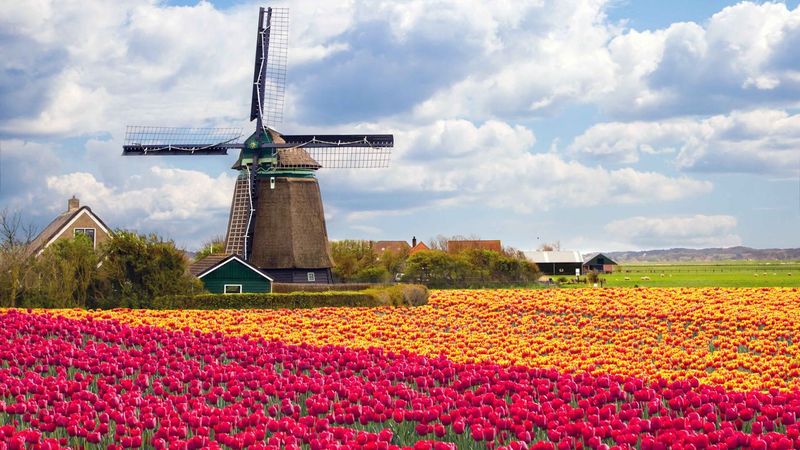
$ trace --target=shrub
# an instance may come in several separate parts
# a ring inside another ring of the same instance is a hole
[[[373,266],[371,267],[363,268],[356,273],[353,278],[356,281],[375,283],[390,281],[392,277],[384,266]]]
[[[588,283],[597,283],[599,279],[599,276],[597,271],[589,271],[586,275],[586,279]]]
[[[311,292],[342,291],[360,291],[374,287],[376,287],[376,285],[369,283],[344,283],[332,284],[310,283],[273,283],[272,288],[273,293]]]
[[[174,295],[158,297],[152,301],[152,309],[293,309],[327,307],[368,307],[391,306],[419,306],[427,303],[428,292],[424,286],[412,285],[396,285],[384,288],[372,288],[360,291],[297,292],[289,293],[254,294],[226,294]]]
[[[89,300],[95,293],[97,285],[98,258],[94,250],[93,243],[89,238],[82,234],[71,239],[60,240],[47,247],[43,253],[34,261],[33,266],[36,275],[24,300],[20,306],[29,307],[58,308],[86,307]]]
[[[94,299],[88,306],[92,307],[107,308],[119,307],[146,308],[151,307],[150,302],[153,298],[164,295],[203,292],[202,283],[187,272],[187,262],[182,252],[176,248],[172,241],[165,240],[156,235],[140,235],[134,232],[118,230],[111,239],[101,247],[100,287]]]
[[[407,284],[400,284],[381,288],[373,288],[362,291],[376,298],[380,306],[419,306],[427,304],[428,295],[428,291],[426,287],[421,285]]]

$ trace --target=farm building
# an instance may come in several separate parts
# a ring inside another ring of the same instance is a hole
[[[223,293],[227,294],[242,293],[268,293],[272,291],[273,279],[261,271],[243,260],[236,255],[220,254],[222,255],[210,255],[190,265],[189,272],[201,280],[206,290],[212,293]]]
[[[593,253],[585,256],[583,268],[584,273],[591,271],[594,271],[600,273],[610,273],[614,271],[614,266],[618,265],[613,259],[601,253]]]
[[[502,250],[501,240],[449,240],[447,243],[447,249],[449,253],[459,253],[463,251],[476,249],[494,251],[500,253]]]
[[[579,275],[583,264],[583,259],[579,251],[531,251],[529,252],[524,252],[525,257],[530,261],[536,263],[540,271],[546,275],[569,276],[576,276],[576,269]]]
[[[38,256],[50,245],[58,240],[69,239],[79,235],[85,235],[91,239],[95,247],[110,238],[111,231],[95,213],[87,206],[80,206],[80,201],[74,196],[68,200],[68,209],[56,217],[27,247],[28,254]]]
[[[375,253],[379,255],[385,252],[389,252],[397,254],[401,254],[409,251],[411,247],[408,242],[400,240],[401,241],[377,241],[371,242],[372,247]]]

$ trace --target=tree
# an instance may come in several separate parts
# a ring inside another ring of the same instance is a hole
[[[471,249],[455,254],[451,254],[440,250],[422,251],[416,253],[407,259],[405,267],[404,280],[423,283],[431,287],[480,287],[503,286],[519,284],[526,284],[534,282],[538,276],[538,270],[536,265],[524,259],[514,258],[492,250]]]
[[[396,274],[404,272],[405,261],[408,259],[408,249],[403,249],[402,251],[398,252],[386,250],[379,255],[378,260],[379,264],[384,268],[390,279]]]
[[[218,235],[203,243],[201,250],[196,253],[194,257],[194,261],[196,262],[201,260],[207,256],[224,252],[225,246],[225,240],[222,236]]]
[[[30,224],[24,225],[22,222],[22,214],[18,211],[10,211],[4,208],[0,213],[0,248],[7,249],[7,248],[25,246],[31,242],[37,234],[35,225]]]
[[[448,242],[451,241],[476,240],[481,240],[480,236],[476,234],[470,234],[469,236],[459,235],[454,235],[449,237],[440,234],[433,238],[429,240],[429,245],[428,245],[431,250],[435,250],[448,251]]]
[[[360,270],[352,277],[352,281],[371,283],[385,283],[390,281],[392,277],[385,267],[378,265],[364,268]]]
[[[551,243],[545,243],[541,245],[538,249],[538,251],[559,251],[561,250],[560,241],[555,241]]]
[[[451,287],[462,286],[472,274],[472,267],[462,255],[452,255],[440,250],[427,250],[415,253],[407,259],[405,267],[404,280],[420,282],[432,287]]]
[[[63,308],[86,307],[97,283],[98,277],[98,258],[91,239],[84,235],[79,235],[72,239],[58,240],[47,248],[36,260],[34,265],[36,274],[35,284],[26,300],[29,306]]]
[[[331,252],[334,262],[333,273],[340,281],[345,282],[358,281],[356,275],[360,272],[371,267],[375,267],[378,263],[377,257],[369,241],[357,240],[342,240],[331,242]]]
[[[202,283],[187,271],[187,261],[182,251],[176,248],[172,241],[166,241],[154,234],[144,236],[131,231],[119,230],[104,245],[101,252],[103,262],[100,271],[102,287],[97,296],[95,306],[104,307],[149,307],[153,298],[164,295],[194,293],[203,292]]]
[[[35,227],[31,225],[23,225],[21,212],[17,211],[12,212],[4,208],[0,213],[0,306],[7,307],[16,307],[22,299],[26,291],[28,282],[31,278],[33,266],[33,257],[28,250],[28,245],[36,235]]]

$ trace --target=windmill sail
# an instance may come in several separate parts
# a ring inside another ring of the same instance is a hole
[[[393,135],[285,135],[281,137],[286,143],[304,149],[312,159],[319,163],[321,167],[328,168],[348,169],[357,168],[384,168],[389,166]]]
[[[158,127],[154,126],[127,126],[123,146],[123,155],[129,156],[134,155],[226,155],[228,149],[234,149],[241,148],[240,140],[242,136],[241,128]]]
[[[286,72],[288,57],[288,29],[289,19],[288,8],[261,8],[259,14],[259,23],[256,47],[250,121],[259,119],[258,128],[275,125],[282,122],[286,79]]]

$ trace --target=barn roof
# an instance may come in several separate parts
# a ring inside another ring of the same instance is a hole
[[[607,264],[611,264],[615,265],[618,263],[608,256],[602,253],[598,252],[594,252],[586,255],[584,255],[584,263],[588,263],[592,261],[594,259],[599,256],[603,256],[607,261]]]
[[[242,260],[238,255],[232,254],[212,254],[190,265],[189,269],[190,273],[198,278],[202,278],[208,274],[231,262],[236,261],[240,263],[262,277],[271,281],[273,279],[255,267]]]
[[[211,268],[215,266],[222,261],[233,255],[225,254],[211,254],[189,265],[188,271],[193,275],[197,276]]]
[[[579,251],[530,251],[528,252],[524,252],[525,257],[529,260],[535,263],[583,263],[583,259]]]

